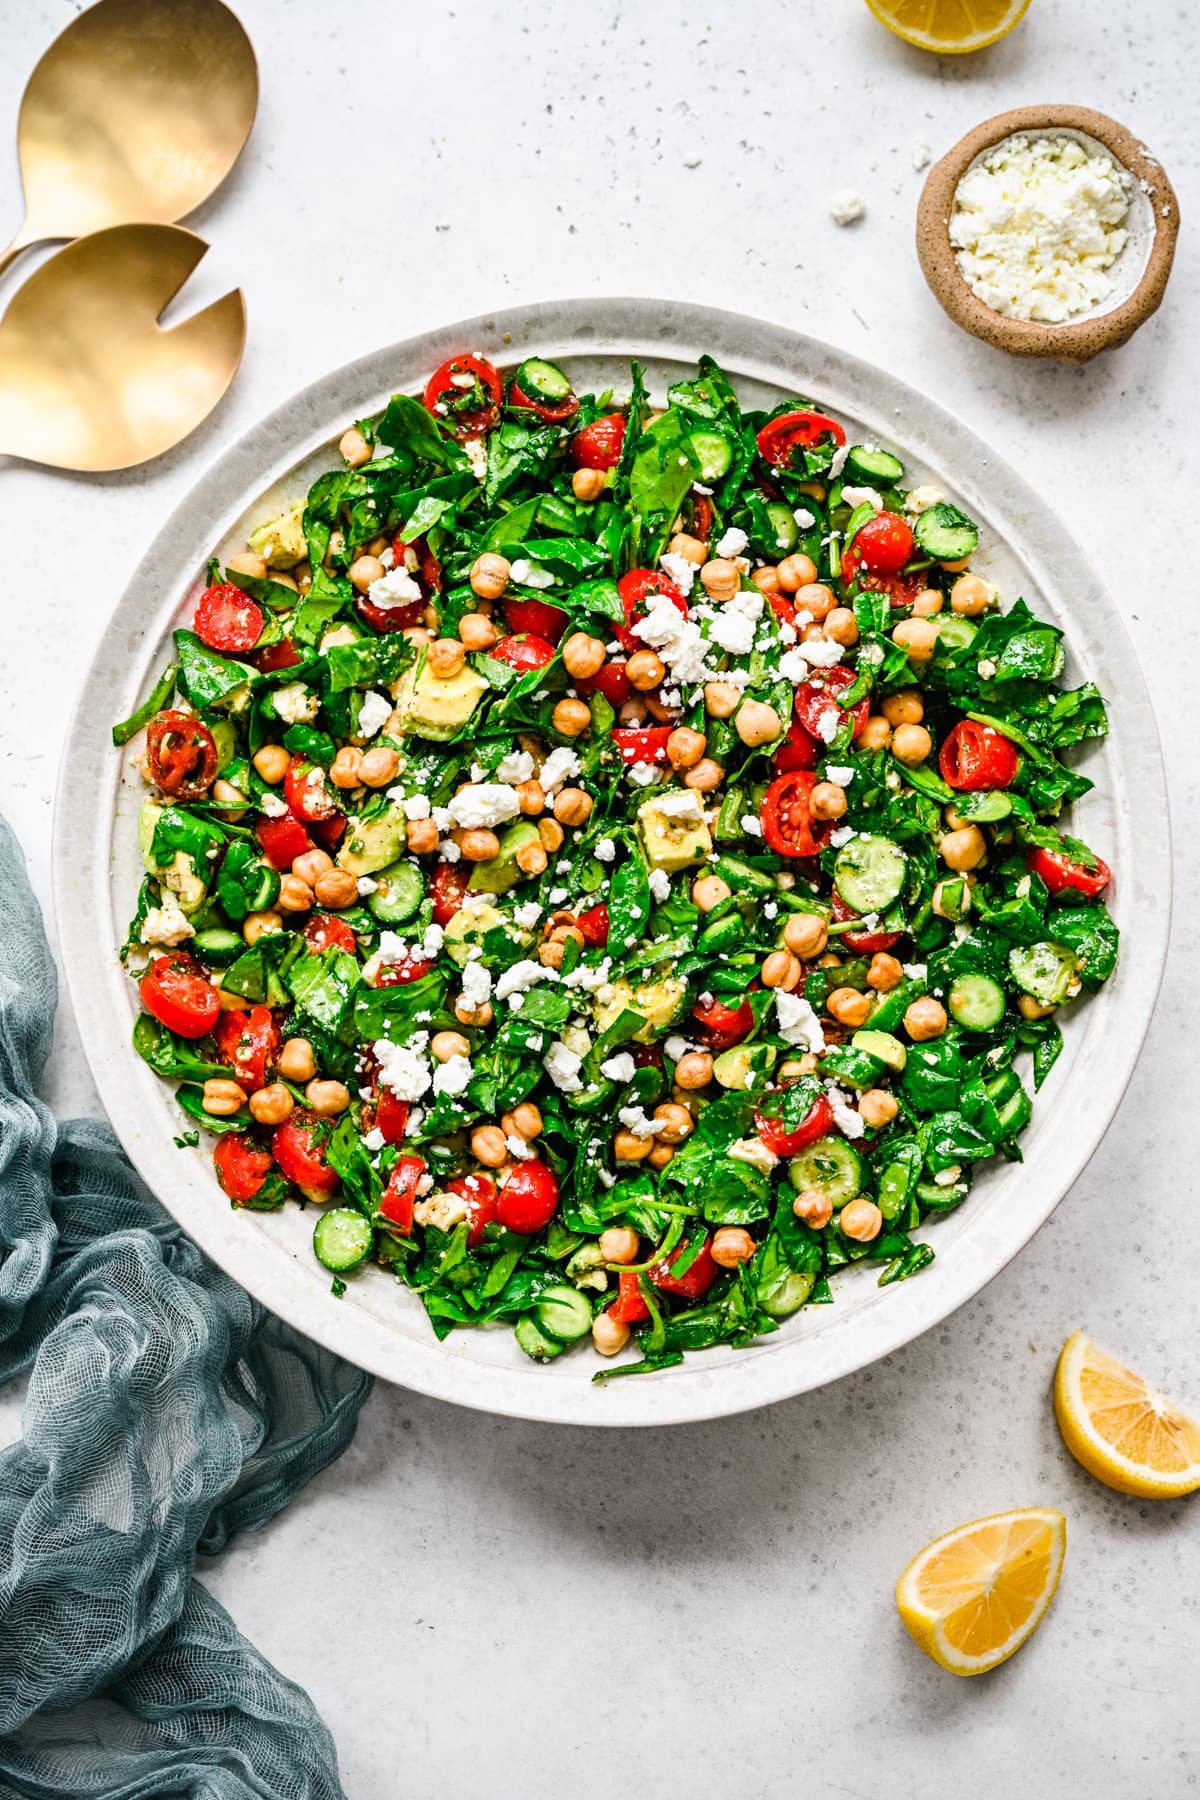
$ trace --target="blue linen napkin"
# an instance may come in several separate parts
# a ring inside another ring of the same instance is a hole
[[[192,1574],[195,1554],[218,1554],[238,1531],[260,1529],[349,1444],[372,1380],[272,1317],[202,1255],[139,1182],[108,1125],[82,1119],[58,1124],[35,1094],[51,1045],[58,984],[16,838],[0,818],[0,1382],[29,1369],[23,1441],[0,1453],[0,1796],[100,1800],[344,1800],[332,1740],[307,1695],[260,1656]]]

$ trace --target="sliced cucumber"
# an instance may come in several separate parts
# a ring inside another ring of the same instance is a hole
[[[965,973],[958,976],[950,990],[947,1002],[949,1010],[956,1022],[967,1030],[980,1031],[991,1030],[1001,1022],[1005,1013],[1006,999],[1003,988],[993,978],[981,973]]]
[[[543,1291],[535,1304],[532,1316],[540,1332],[547,1337],[564,1344],[576,1341],[589,1333],[592,1325],[592,1311],[587,1301],[575,1288],[565,1285],[557,1285]]]
[[[723,854],[718,859],[712,870],[727,882],[735,893],[755,893],[773,895],[778,892],[773,874],[759,870],[738,858]]]
[[[772,502],[767,505],[766,510],[772,526],[775,548],[782,554],[789,554],[795,547],[799,537],[799,529],[792,509],[780,502]]]
[[[858,481],[880,488],[893,487],[902,480],[905,472],[904,465],[896,456],[881,449],[859,445],[851,448],[847,454],[845,467],[846,473]]]
[[[422,875],[414,864],[402,861],[389,865],[374,877],[377,886],[367,899],[367,906],[376,919],[385,924],[392,925],[405,921],[417,911],[424,896],[425,886]]]
[[[947,502],[941,502],[919,513],[913,528],[915,541],[924,554],[938,561],[953,562],[969,557],[978,546],[978,529],[966,515]]]
[[[833,876],[835,886],[845,903],[861,914],[874,914],[894,902],[903,890],[907,868],[907,858],[900,846],[884,837],[864,833],[856,836],[843,846],[836,859]]]
[[[886,1065],[881,1059],[868,1051],[848,1045],[834,1045],[824,1053],[821,1066],[823,1072],[850,1086],[861,1089],[868,1089],[874,1087],[883,1074]]]
[[[745,935],[745,927],[740,915],[736,910],[731,910],[715,921],[707,925],[697,940],[697,950],[707,955],[730,951],[742,941]]]
[[[956,795],[954,805],[963,817],[975,822],[994,823],[1010,815],[1012,811],[1012,802],[1007,794],[999,790],[978,790],[971,792],[964,792]]]
[[[967,648],[974,638],[978,629],[971,620],[952,614],[937,616],[933,622],[936,628],[938,648],[949,651],[956,651]]]
[[[360,1266],[369,1255],[373,1239],[372,1226],[363,1214],[351,1208],[337,1207],[323,1213],[317,1221],[313,1235],[313,1247],[318,1260],[330,1271],[343,1274]]]
[[[214,927],[197,933],[190,946],[203,962],[219,968],[228,966],[238,959],[246,947],[241,934],[222,928]]]
[[[516,384],[528,398],[550,405],[558,405],[572,394],[571,381],[557,365],[544,360],[533,358],[522,362],[517,371]]]
[[[1000,1072],[985,1082],[985,1091],[995,1110],[1001,1127],[1006,1135],[1014,1136],[1024,1129],[1032,1115],[1032,1103],[1015,1071],[1010,1068]]]
[[[1063,945],[1044,940],[1031,946],[1018,946],[1009,955],[1009,968],[1014,980],[1021,989],[1043,1004],[1057,1005],[1066,999],[1072,983],[1077,978],[1078,964],[1074,951]]]
[[[718,1084],[727,1090],[739,1092],[749,1091],[769,1074],[776,1060],[775,1050],[767,1045],[739,1045],[721,1052],[714,1061],[713,1072]]]
[[[526,1315],[519,1320],[514,1329],[514,1336],[519,1347],[529,1356],[537,1360],[547,1361],[559,1355],[566,1346],[542,1333],[532,1315]]]
[[[819,1140],[791,1160],[788,1171],[790,1182],[799,1193],[811,1188],[821,1189],[836,1208],[861,1192],[862,1166],[860,1157],[848,1142],[832,1135]]]
[[[732,450],[728,439],[719,432],[707,430],[695,430],[690,435],[690,446],[700,465],[700,480],[707,484],[719,479],[728,471],[732,461]]]
[[[761,1305],[770,1317],[778,1319],[791,1316],[808,1300],[816,1280],[815,1274],[788,1270],[767,1292],[760,1292],[759,1299]]]

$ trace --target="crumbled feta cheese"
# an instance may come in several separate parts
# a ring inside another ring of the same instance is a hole
[[[378,1067],[379,1083],[388,1088],[401,1100],[417,1101],[429,1090],[433,1079],[426,1056],[430,1035],[425,1031],[416,1031],[405,1044],[396,1044],[386,1039],[376,1040],[372,1046]]]
[[[461,851],[457,843],[450,839],[446,839],[440,843],[438,851],[439,860],[451,864],[457,863],[461,856]]]
[[[556,577],[551,571],[524,558],[518,558],[510,565],[510,578],[518,585],[536,589],[545,589],[555,585]]]
[[[551,797],[567,782],[579,774],[581,765],[578,756],[575,751],[566,746],[560,746],[551,751],[542,766],[537,778],[546,794]]]
[[[711,640],[730,653],[736,655],[750,654],[754,644],[754,623],[731,604],[713,619],[710,628]]]
[[[955,1185],[962,1173],[961,1165],[951,1165],[933,1174],[934,1183],[942,1187],[951,1187]]]
[[[855,772],[854,768],[850,766],[834,765],[828,765],[826,769],[826,779],[843,787],[847,786],[854,778]]]
[[[391,789],[388,794],[389,798],[398,800],[402,806],[406,818],[410,821],[429,818],[431,814],[431,803],[425,794],[416,794],[405,797],[401,789]]]
[[[613,839],[604,837],[595,844],[593,853],[598,860],[605,863],[610,863],[614,861],[616,853],[616,847]]]
[[[817,1014],[804,996],[779,988],[774,990],[774,1001],[779,1035],[788,1043],[815,1054],[825,1050],[826,1040]]]
[[[839,848],[854,838],[857,834],[853,827],[843,826],[831,831],[828,842],[835,848]]]
[[[777,904],[773,901],[768,901],[763,905],[762,910],[763,917],[769,920],[773,920],[778,916],[779,908]]]
[[[560,979],[558,971],[531,960],[520,960],[502,973],[496,983],[495,991],[497,999],[504,1000],[512,995],[525,992],[539,981],[556,981]]]
[[[420,585],[406,568],[394,568],[370,584],[367,591],[367,600],[373,605],[386,611],[409,605],[424,598]]]
[[[902,965],[904,975],[911,980],[924,981],[928,974],[927,964],[922,962]]]
[[[600,1073],[614,1082],[627,1083],[632,1081],[637,1070],[632,1054],[622,1051],[600,1064]]]
[[[378,734],[385,724],[392,711],[392,705],[389,699],[375,690],[369,690],[360,696],[357,726],[357,734],[364,738],[370,738]]]
[[[319,709],[319,698],[301,682],[293,682],[275,689],[273,697],[275,711],[280,718],[290,724],[306,723],[314,718]]]
[[[669,597],[660,594],[649,597],[646,615],[631,627],[632,633],[659,652],[660,656],[677,680],[684,682],[702,682],[709,678],[705,658],[705,644],[699,627],[693,620],[683,617]]]
[[[670,896],[670,882],[669,877],[665,871],[659,868],[654,868],[649,873],[648,882],[651,894],[656,901],[660,903],[665,902]]]
[[[656,809],[662,816],[684,822],[701,822],[705,816],[700,794],[697,790],[683,788],[671,790],[654,803]]]
[[[555,1041],[542,1059],[542,1067],[558,1091],[568,1094],[582,1091],[583,1083],[578,1074],[583,1060],[560,1041]]]
[[[636,762],[626,767],[625,778],[631,785],[640,786],[649,786],[658,781],[660,776],[660,771],[657,765],[651,762]]]
[[[264,792],[259,803],[262,811],[268,818],[281,818],[287,816],[289,812],[289,808],[282,796],[275,792],[269,790]]]
[[[744,552],[749,541],[746,533],[739,528],[730,527],[716,544],[714,553],[717,558],[736,558]]]
[[[679,553],[667,551],[659,559],[660,570],[686,595],[690,595],[698,571],[697,565]]]
[[[489,828],[517,817],[520,812],[520,800],[511,784],[496,782],[485,782],[465,786],[451,798],[446,809],[453,823],[468,829]]]
[[[535,1153],[528,1142],[515,1133],[509,1133],[504,1140],[509,1153],[515,1160],[520,1161],[534,1159]]]
[[[883,661],[884,653],[882,645],[875,643],[868,643],[859,650],[859,664],[878,665]]]
[[[876,490],[868,486],[844,486],[842,492],[842,500],[853,509],[869,503],[877,514],[883,510],[882,498]]]
[[[364,875],[357,878],[357,892],[360,897],[365,897],[376,891],[379,884],[372,877]]]
[[[808,509],[802,506],[793,509],[793,518],[801,531],[810,530],[816,523],[816,516]]]
[[[762,827],[759,818],[752,814],[744,814],[740,821],[741,828],[744,834],[753,837],[762,837]]]
[[[149,909],[142,923],[139,935],[141,943],[174,947],[195,935],[195,929],[182,910],[169,896],[164,896],[164,902],[161,907]]]
[[[779,1163],[779,1157],[773,1153],[759,1137],[750,1137],[734,1141],[729,1147],[727,1153],[731,1159],[748,1164],[768,1176]]]
[[[513,785],[518,785],[533,778],[535,768],[534,759],[528,751],[516,750],[507,753],[501,760],[494,771],[497,782]]]
[[[830,668],[841,662],[844,652],[844,646],[834,640],[827,638],[808,639],[797,647],[799,653],[811,668]]]
[[[483,963],[477,960],[469,960],[462,971],[461,997],[464,1005],[473,1011],[490,1002],[492,991],[492,975]]]
[[[979,661],[977,665],[977,672],[981,680],[990,680],[996,676],[998,664],[991,659],[985,658]]]
[[[915,171],[919,172],[929,165],[932,154],[931,148],[927,139],[922,134],[918,134],[912,139],[911,152],[912,165]]]
[[[521,904],[515,908],[513,917],[515,922],[523,929],[528,929],[534,926],[542,916],[543,907],[536,899]]]
[[[362,1142],[365,1149],[372,1154],[377,1153],[385,1147],[387,1141],[383,1133],[378,1127],[374,1127],[363,1136]]]
[[[465,440],[464,447],[472,473],[477,481],[483,481],[487,473],[488,452],[486,439],[479,437],[472,437]]]
[[[455,1097],[465,1092],[472,1078],[473,1070],[469,1058],[459,1053],[450,1057],[436,1069],[433,1078],[433,1090],[435,1094]]]
[[[846,188],[836,191],[830,198],[829,207],[832,218],[841,226],[847,226],[862,218],[865,212],[865,204],[860,194],[852,189]]]
[[[627,1106],[619,1110],[618,1118],[623,1127],[634,1136],[642,1140],[647,1140],[653,1137],[658,1127],[658,1122],[647,1116],[643,1109],[637,1106]]]
[[[917,514],[943,502],[945,498],[944,491],[932,484],[921,484],[909,491],[905,500],[905,511]]]
[[[559,886],[550,890],[547,896],[549,904],[554,907],[561,906],[569,897],[569,888]]]
[[[859,1112],[850,1104],[847,1096],[833,1083],[826,1083],[827,1095],[835,1123],[844,1136],[851,1139],[863,1136],[865,1129],[865,1124]]]

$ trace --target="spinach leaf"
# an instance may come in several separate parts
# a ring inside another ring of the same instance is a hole
[[[228,1077],[230,1073],[229,1065],[201,1055],[200,1047],[195,1041],[182,1039],[162,1025],[148,1013],[140,1013],[135,1023],[132,1035],[133,1046],[139,1055],[160,1077],[195,1082]]]
[[[1090,905],[1055,907],[1050,914],[1048,923],[1055,940],[1068,946],[1078,958],[1080,979],[1089,992],[1096,992],[1115,969],[1119,945],[1119,931],[1103,903],[1098,900]]]
[[[431,462],[449,471],[469,468],[467,456],[454,436],[416,399],[403,393],[392,397],[377,425],[377,439],[389,447],[398,458]]]
[[[619,956],[638,942],[650,915],[652,900],[647,873],[640,855],[632,854],[617,870],[613,878],[608,905],[610,922],[609,941],[614,953]]]
[[[167,666],[147,697],[129,718],[112,727],[112,743],[118,747],[123,746],[161,710],[166,706],[173,693],[179,669],[178,663],[173,662]]]
[[[191,630],[179,629],[173,633],[179,662],[179,686],[188,700],[198,708],[216,706],[248,681],[257,672],[245,665],[224,658],[211,651]]]
[[[288,972],[287,985],[296,1006],[328,1031],[344,1036],[343,1026],[359,984],[360,972],[356,959],[347,952],[334,947],[320,953],[303,955]]]
[[[654,564],[683,500],[700,474],[700,463],[691,446],[687,422],[676,408],[671,408],[642,434],[630,473],[630,496],[633,509],[642,519],[647,535],[647,564]]]

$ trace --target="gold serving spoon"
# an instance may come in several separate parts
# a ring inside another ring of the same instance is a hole
[[[172,447],[201,423],[224,394],[240,364],[247,321],[241,290],[233,290],[178,325],[163,329],[157,319],[208,250],[203,240],[181,227],[132,223],[93,233],[59,251],[35,271],[17,293],[0,323],[0,452],[61,468],[107,472],[140,464]]]
[[[254,51],[240,23],[219,0],[100,0],[65,29],[33,69],[21,106],[17,140],[28,214],[15,240],[0,256],[0,272],[25,248],[42,240],[70,238],[131,221],[173,222],[196,208],[226,177],[246,142],[257,108],[258,78]]]

